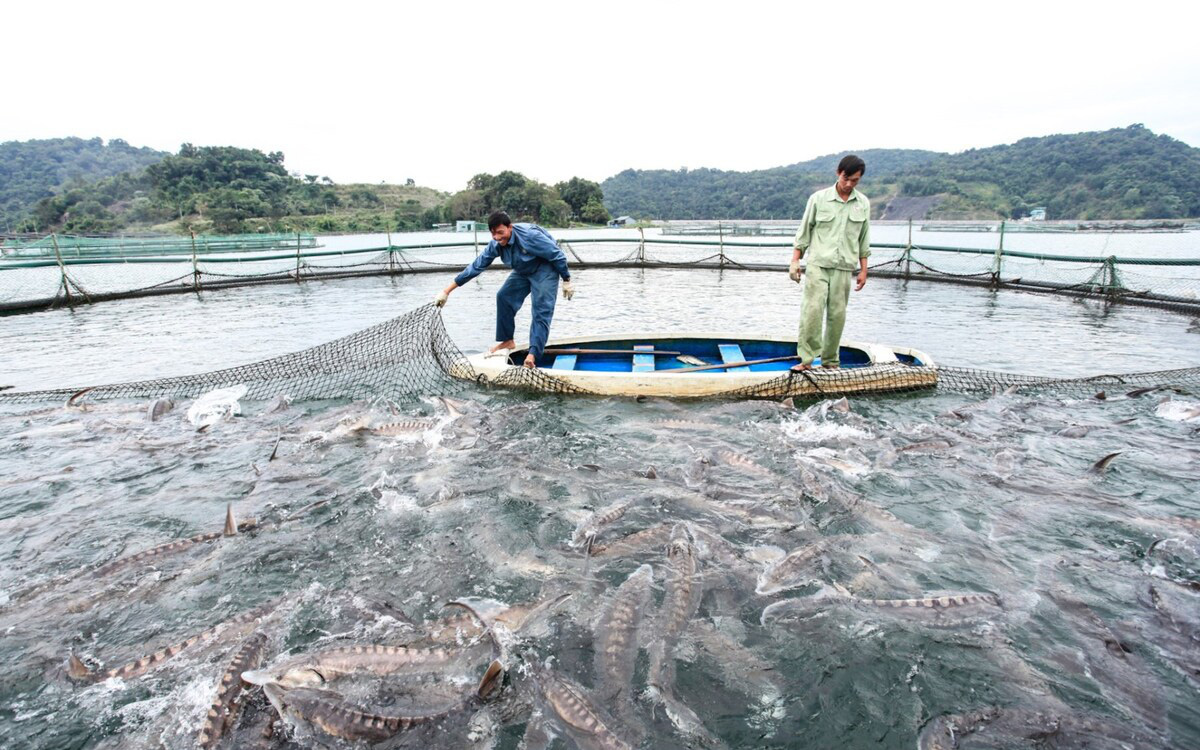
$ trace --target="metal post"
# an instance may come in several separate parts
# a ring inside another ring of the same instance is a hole
[[[392,241],[390,233],[390,228],[387,232],[388,264],[390,272],[394,272],[394,263],[392,249]]]
[[[474,247],[476,256],[478,257],[480,253],[479,247],[478,232],[478,222],[473,220]]]
[[[725,264],[725,256],[723,246],[723,227],[721,221],[718,222],[719,242],[719,265],[722,269]]]
[[[638,260],[640,265],[645,265],[645,249],[644,228],[639,226],[639,237],[640,235],[638,254]]]
[[[908,220],[908,237],[904,255],[904,277],[906,280],[910,278],[910,270],[912,246],[912,220],[911,216]]]
[[[297,252],[296,255],[296,281],[299,283],[301,279],[301,257],[300,238],[300,234],[297,230],[296,235]]]
[[[999,241],[997,250],[995,255],[992,282],[993,287],[998,286],[1000,282],[1000,276],[1002,269],[1002,264],[1005,230],[1006,222],[1002,219],[999,229]]]
[[[70,289],[70,284],[57,240],[56,236],[53,232],[51,236],[61,275],[61,282],[68,304],[72,304]]]
[[[197,262],[197,253],[195,233],[194,231],[190,231],[192,252],[193,276],[193,283],[194,291],[199,292],[200,282],[200,277]]]

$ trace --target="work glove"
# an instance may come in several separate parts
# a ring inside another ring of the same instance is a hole
[[[800,264],[800,260],[793,260],[789,266],[789,278],[795,282],[800,283],[801,281],[804,269]]]
[[[448,293],[444,290],[437,293],[434,300],[434,304],[439,308],[443,307],[446,303],[448,299]]]
[[[568,280],[563,282],[562,287],[562,295],[564,299],[569,300],[573,298],[575,292],[574,287],[572,282]]]

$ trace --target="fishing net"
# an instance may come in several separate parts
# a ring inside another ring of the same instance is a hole
[[[453,240],[336,250],[309,247],[308,238],[295,237],[290,252],[259,251],[260,245],[244,245],[235,256],[166,250],[155,256],[146,245],[131,250],[127,239],[83,255],[72,255],[70,249],[54,256],[29,256],[7,244],[0,246],[0,311],[23,311],[130,298],[264,284],[294,283],[306,280],[458,271],[483,249],[480,243]],[[873,243],[870,271],[880,277],[962,284],[1101,299],[1105,304],[1137,304],[1200,315],[1200,259],[1100,256],[1087,257],[995,248]],[[785,271],[791,240],[591,237],[558,242],[574,268],[608,268]],[[234,238],[203,238],[206,247],[232,252],[250,240]],[[190,246],[190,238],[180,238],[180,247]],[[1145,249],[1128,245],[1130,252]]]
[[[589,389],[549,370],[509,366],[492,378],[476,371],[445,330],[439,308],[431,303],[353,334],[311,348],[249,364],[197,374],[113,384],[0,393],[0,404],[57,401],[77,404],[87,400],[175,397],[194,397],[221,387],[245,386],[247,399],[260,400],[285,395],[295,400],[381,398],[393,399],[458,392],[470,386],[514,389],[537,393],[590,395]],[[1039,377],[968,368],[940,367],[895,362],[868,366],[781,373],[752,386],[710,393],[707,398],[814,398],[936,390],[957,392],[1046,391],[1075,395],[1094,395],[1097,391],[1162,387],[1200,393],[1200,367],[1128,374],[1105,374],[1079,378]]]
[[[245,385],[248,400],[268,399],[282,394],[296,400],[385,397],[390,398],[454,392],[476,378],[466,359],[445,331],[439,310],[432,303],[342,338],[293,353],[234,367],[197,374],[113,384],[44,390],[0,393],[0,402],[69,401],[74,404],[87,400],[197,396],[218,388]]]

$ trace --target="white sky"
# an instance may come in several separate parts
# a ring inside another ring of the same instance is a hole
[[[458,191],[472,174],[512,169],[548,183],[578,175],[599,181],[625,168],[710,167],[743,170],[783,165],[837,151],[882,147],[957,151],[1015,141],[1021,137],[1122,127],[1135,122],[1200,147],[1200,3],[948,2],[779,2],[668,3],[664,2],[340,2],[15,2],[1,11],[0,141],[70,136],[114,138],[175,153],[182,142],[283,150],[289,170],[330,176],[337,182],[401,182],[407,178],[442,190]]]

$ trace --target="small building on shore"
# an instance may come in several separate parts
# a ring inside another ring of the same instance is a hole
[[[455,227],[457,232],[472,232],[478,230],[487,230],[487,226],[485,223],[468,220],[457,220]]]
[[[620,227],[635,224],[636,221],[633,217],[625,215],[627,216],[621,216],[613,219],[608,222],[607,226],[612,227]]]

